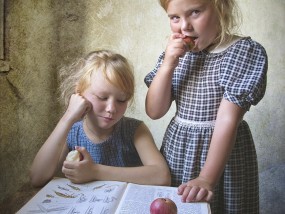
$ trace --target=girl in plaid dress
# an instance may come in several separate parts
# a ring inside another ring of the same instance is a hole
[[[62,96],[67,108],[54,130],[38,152],[31,167],[31,181],[34,186],[41,186],[48,182],[56,173],[58,169],[62,171],[64,175],[74,183],[83,183],[95,180],[113,180],[144,184],[161,185],[170,185],[170,174],[166,163],[163,157],[157,148],[150,132],[143,122],[132,118],[124,117],[128,104],[132,100],[134,93],[134,78],[132,68],[124,57],[111,51],[105,50],[90,52],[85,58],[81,58],[70,66],[61,69],[62,84],[61,82]],[[83,160],[77,162],[65,160],[67,153],[75,148],[83,155]]]
[[[176,113],[167,128],[162,145],[161,150],[170,168],[172,180],[172,186],[176,186],[183,202],[207,201],[211,203],[212,214],[231,213],[243,214],[259,212],[258,169],[255,147],[249,127],[243,119],[244,114],[250,109],[251,105],[256,105],[264,95],[266,86],[267,56],[263,47],[249,37],[240,37],[232,33],[237,23],[237,8],[234,0],[159,0],[168,15],[172,32],[165,51],[161,54],[155,67],[145,78],[145,82],[149,88],[146,98],[146,112],[153,119],[162,118],[167,112],[174,100],[176,105]],[[190,47],[185,43],[190,37],[194,42],[194,47]]]

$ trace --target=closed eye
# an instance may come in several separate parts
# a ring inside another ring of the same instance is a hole
[[[108,99],[107,97],[103,97],[99,96],[96,95],[96,98],[100,100],[104,101]]]
[[[128,102],[128,100],[118,100],[119,103],[124,103]]]

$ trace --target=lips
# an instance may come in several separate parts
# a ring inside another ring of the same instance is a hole
[[[113,119],[114,118],[106,117],[102,117],[103,119],[112,121]]]

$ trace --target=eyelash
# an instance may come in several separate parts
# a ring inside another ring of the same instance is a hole
[[[191,10],[190,16],[194,16],[194,17],[198,15],[199,15],[200,11],[198,10],[193,10],[192,12]],[[171,20],[174,22],[179,22],[177,21],[181,18],[178,16],[171,16],[170,19]]]
[[[170,21],[171,20],[175,22],[177,22],[178,19],[179,21],[179,17],[177,16],[172,16],[174,17],[170,17]]]
[[[195,10],[191,12],[191,16],[195,16],[199,15],[200,11],[199,10]]]
[[[100,100],[106,100],[107,98],[108,97],[103,97],[96,95],[95,96],[96,98]]]
[[[95,96],[100,100],[105,101],[109,98],[105,97]],[[126,100],[117,100],[117,102],[122,103],[124,103],[128,101]]]

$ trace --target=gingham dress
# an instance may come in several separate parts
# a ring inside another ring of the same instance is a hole
[[[223,98],[249,111],[250,105],[255,105],[261,100],[264,95],[266,86],[267,56],[263,47],[248,37],[240,40],[222,52],[218,53],[210,53],[203,51],[195,53],[187,52],[185,56],[179,60],[179,64],[174,72],[172,82],[172,97],[176,104],[177,108],[176,114],[171,121],[167,128],[162,144],[161,151],[166,159],[171,171],[173,186],[178,186],[182,183],[186,182],[197,177],[205,162],[209,146],[215,125],[215,121],[220,103]],[[212,213],[216,214],[229,213],[247,214],[258,213],[259,205],[258,180],[258,170],[256,153],[255,148],[250,130],[246,122],[242,121],[239,127],[235,145],[220,181],[214,192],[215,197],[211,205]],[[148,87],[151,83],[164,58],[164,53],[162,53],[159,58],[154,70],[145,77],[145,82]]]
[[[142,121],[133,118],[123,117],[116,125],[114,130],[111,136],[104,141],[97,144],[94,144],[86,135],[83,128],[83,121],[80,121],[74,124],[68,134],[67,139],[67,143],[69,150],[73,150],[77,146],[85,147],[91,156],[94,162],[98,164],[101,164],[110,166],[125,167],[142,166],[142,162],[134,145],[134,135],[139,125],[141,125]]]

